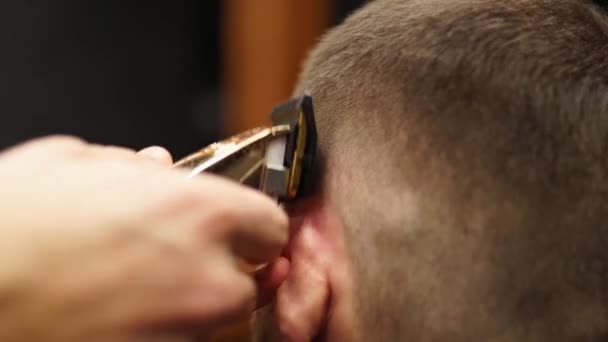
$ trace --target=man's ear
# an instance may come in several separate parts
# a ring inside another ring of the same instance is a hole
[[[278,326],[283,335],[291,341],[309,341],[325,329],[329,318],[328,313],[333,310],[337,297],[344,288],[343,284],[347,273],[344,265],[346,254],[343,247],[341,227],[332,208],[328,206],[326,202],[315,196],[300,204],[294,211],[295,217],[292,217],[290,243],[284,255],[290,260],[290,268],[286,279],[277,291],[275,306],[275,313]]]
[[[287,256],[290,261],[290,268],[286,279],[278,290],[276,298],[276,316],[280,331],[291,341],[308,341],[317,335],[324,325],[326,318],[327,308],[330,298],[330,287],[328,273],[331,261],[325,251],[327,246],[314,222],[308,218],[303,218],[294,229]]]

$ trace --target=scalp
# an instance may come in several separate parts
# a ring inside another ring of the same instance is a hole
[[[607,327],[593,318],[580,323],[567,308],[579,307],[586,317],[601,317],[608,305],[603,294],[608,287],[605,217],[608,212],[608,63],[608,19],[591,2],[574,0],[473,0],[375,0],[324,36],[305,64],[296,93],[309,92],[315,101],[321,153],[326,158],[325,189],[341,211],[355,265],[359,266],[359,287],[362,310],[370,311],[366,325],[375,332],[384,331],[387,340],[422,327],[440,327],[426,310],[447,314],[441,290],[462,297],[460,316],[473,315],[446,340],[493,338],[502,331],[503,340],[516,337],[565,339],[569,336],[596,336]],[[444,267],[479,270],[476,275],[450,274]],[[422,284],[410,293],[398,284]],[[421,267],[408,268],[404,259]],[[422,289],[423,284],[435,284],[433,289]],[[483,311],[485,319],[474,315]]]

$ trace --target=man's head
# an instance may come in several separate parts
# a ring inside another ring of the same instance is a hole
[[[336,340],[389,341],[437,341],[602,340],[608,336],[608,171],[608,18],[590,2],[578,0],[375,0],[326,35],[306,63],[296,93],[310,92],[314,100],[323,166],[318,194],[293,210],[300,217],[288,255],[292,264],[291,274],[277,295],[275,313],[281,330],[293,339],[321,335]]]

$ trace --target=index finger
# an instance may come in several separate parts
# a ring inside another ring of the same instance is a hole
[[[212,175],[204,174],[191,179],[202,185],[212,204],[208,207],[210,224],[214,225],[219,237],[231,250],[236,256],[252,263],[261,263],[268,262],[279,256],[288,239],[288,217],[278,203],[262,193],[225,179]]]

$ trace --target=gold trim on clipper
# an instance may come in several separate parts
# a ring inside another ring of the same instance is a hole
[[[311,98],[306,96],[294,99],[276,107],[271,116],[274,124],[272,127],[259,127],[240,133],[229,138],[212,144],[176,162],[173,167],[190,169],[189,178],[204,172],[221,175],[262,191],[271,196],[281,200],[290,200],[296,198],[301,191],[303,177],[308,177],[305,183],[310,183],[312,168],[316,146],[316,132]]]

